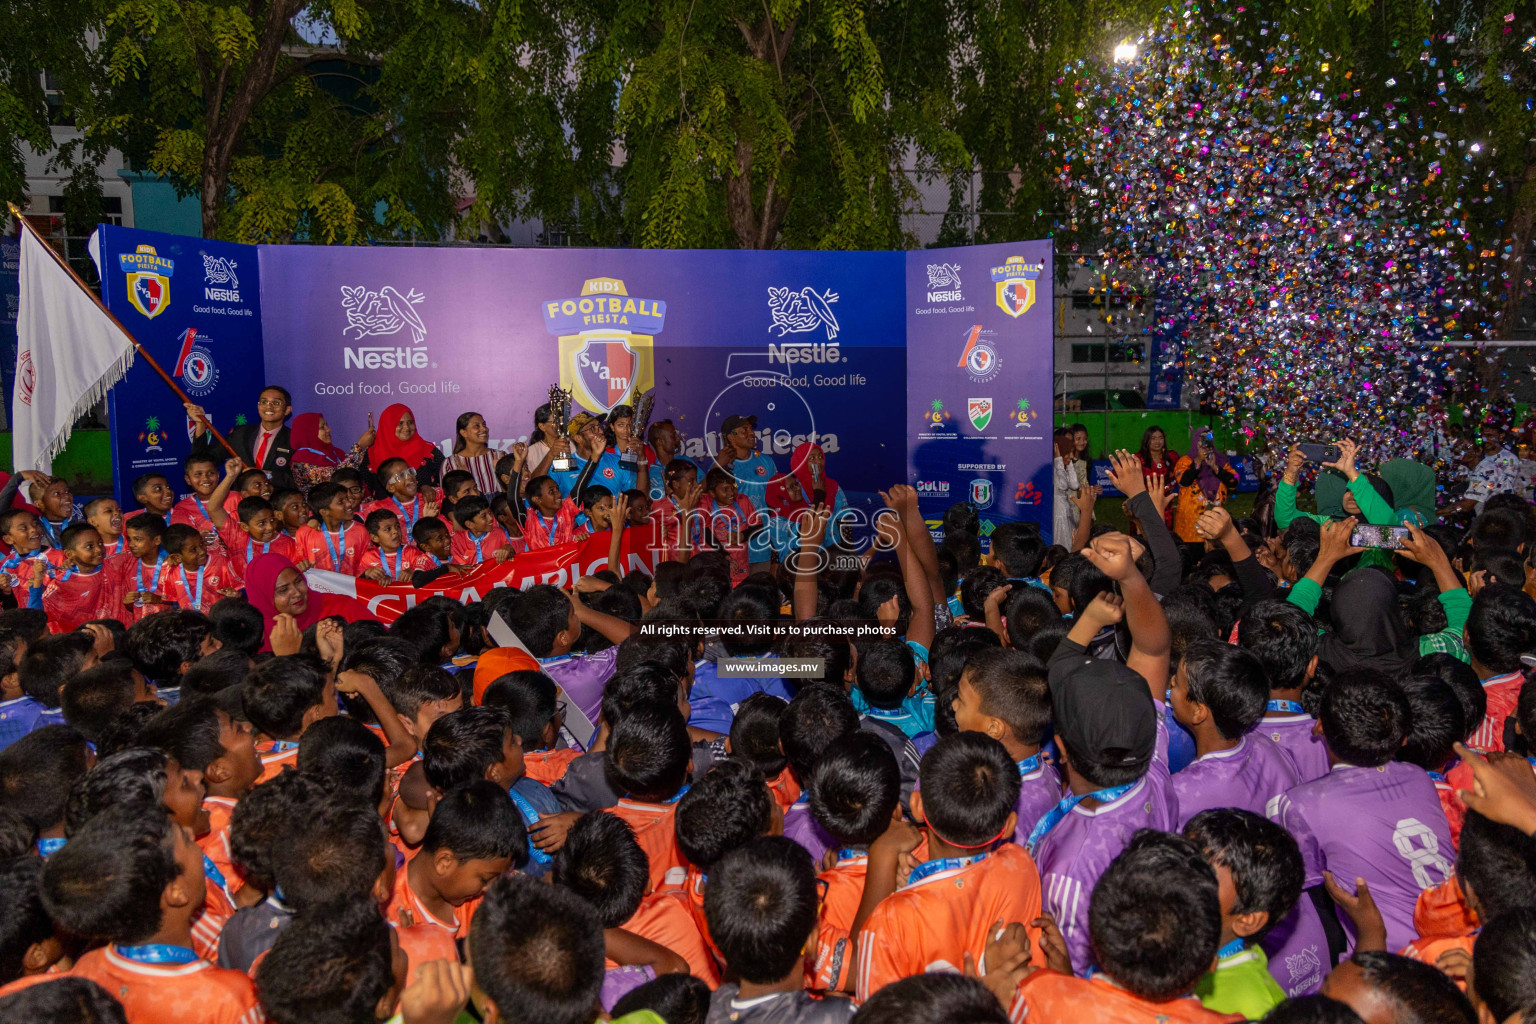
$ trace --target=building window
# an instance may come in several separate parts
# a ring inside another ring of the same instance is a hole
[[[121,197],[115,196],[104,196],[100,222],[116,226],[123,226],[123,202]],[[49,214],[59,218],[61,224],[64,213],[64,200],[62,196],[48,196]],[[88,228],[83,232],[88,234],[90,229]]]
[[[1108,346],[1108,363],[1140,363],[1144,358],[1144,343],[1135,343],[1112,344]],[[1073,363],[1094,363],[1101,364],[1106,362],[1106,345],[1102,343],[1072,344],[1071,357]]]
[[[73,114],[66,109],[63,93],[57,81],[50,71],[44,70],[42,74],[43,89],[48,111],[49,124],[57,126],[72,126],[74,122]]]

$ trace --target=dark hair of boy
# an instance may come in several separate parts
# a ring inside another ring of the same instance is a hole
[[[922,815],[929,829],[950,846],[976,850],[989,845],[1013,829],[1012,819],[1019,796],[1020,782],[1017,766],[1000,742],[980,733],[964,732],[942,738],[923,756],[919,773]]]
[[[516,873],[495,879],[486,889],[471,926],[469,951],[478,986],[497,1008],[498,1019],[510,1024],[589,1024],[594,1016],[604,975],[605,956],[602,929],[595,912],[585,900],[561,886],[553,886]]]
[[[1524,579],[1524,560],[1521,554],[1511,549],[1493,548],[1479,548],[1469,568],[1469,573],[1484,572],[1489,583],[1495,582],[1513,585],[1518,588],[1523,587]]]
[[[407,719],[415,719],[423,704],[450,700],[463,695],[462,686],[455,676],[436,665],[413,664],[408,667],[388,684],[381,684],[381,688],[397,713]]]
[[[454,522],[462,529],[466,528],[466,524],[481,513],[489,510],[489,503],[483,496],[471,494],[455,502],[450,514]]]
[[[623,587],[633,593],[638,598],[643,599],[647,597],[653,582],[653,577],[642,570],[631,570],[624,575],[621,582]]]
[[[162,545],[169,554],[180,554],[185,546],[195,540],[201,538],[201,533],[195,528],[188,524],[182,523],[173,523],[168,525],[162,537]]]
[[[761,837],[725,855],[712,869],[704,901],[709,934],[722,954],[728,969],[745,981],[757,984],[770,984],[786,978],[801,960],[808,938],[817,925],[818,905],[815,868],[809,854],[795,842],[780,836]]]
[[[165,520],[158,515],[148,512],[141,512],[131,516],[125,521],[124,528],[125,532],[133,532],[157,540],[162,538],[167,525]]]
[[[10,532],[17,521],[34,514],[24,509],[12,508],[0,513],[0,537]]]
[[[88,658],[93,655],[94,641],[90,633],[76,631],[42,637],[28,646],[17,669],[18,682],[25,695],[50,709],[61,707],[60,690],[65,683],[77,675]]]
[[[174,854],[178,828],[160,805],[132,802],[108,806],[91,817],[49,860],[42,877],[41,888],[45,909],[59,926],[80,936],[109,939],[126,944],[141,943],[161,929],[163,891],[182,873]]]
[[[1487,695],[1476,674],[1469,664],[1448,653],[1435,652],[1415,660],[1409,667],[1409,674],[1414,676],[1431,675],[1438,678],[1455,692],[1463,707],[1468,736],[1480,726],[1486,715],[1487,707]]]
[[[1050,593],[1032,585],[1015,585],[1003,605],[1003,615],[1011,647],[1021,647],[1045,625],[1062,621],[1062,617]]]
[[[682,563],[667,561],[656,566],[653,579],[658,599],[674,598],[680,596],[684,588],[686,568]]]
[[[211,455],[203,452],[194,452],[183,459],[183,467],[184,473],[189,472],[194,465],[207,465],[218,468],[220,462]]]
[[[856,673],[858,687],[872,707],[885,710],[899,709],[911,690],[915,679],[916,663],[912,650],[904,642],[894,639],[882,639],[860,645]]]
[[[980,565],[973,569],[965,576],[960,585],[960,601],[965,614],[975,621],[984,621],[985,613],[985,601],[992,592],[1007,585],[1007,575],[999,568],[989,565]]]
[[[313,723],[300,737],[295,764],[297,771],[311,775],[333,792],[376,811],[385,796],[386,760],[384,743],[366,725],[350,717],[334,716]]]
[[[1385,673],[1366,668],[1355,668],[1338,674],[1323,695],[1320,718],[1324,738],[1332,754],[1340,761],[1358,767],[1378,767],[1391,761],[1401,748],[1411,726],[1411,711],[1407,698]]]
[[[227,753],[220,739],[221,727],[217,703],[209,697],[193,697],[163,709],[146,723],[139,733],[137,742],[142,746],[162,750],[177,761],[182,768],[205,772],[210,764]]]
[[[340,672],[353,671],[371,677],[389,700],[395,681],[408,667],[421,662],[421,652],[417,645],[402,637],[392,636],[373,637],[345,645],[345,652],[339,667]],[[366,702],[359,698],[342,696],[349,714],[366,723],[377,723],[376,716]],[[435,657],[432,662],[435,668]]]
[[[513,867],[521,867],[528,860],[528,841],[525,825],[505,789],[486,779],[477,779],[448,790],[436,804],[421,843],[422,852],[450,851],[459,861],[510,859]]]
[[[1473,521],[1467,535],[1467,541],[1472,547],[1479,549],[1491,547],[1496,548],[1519,549],[1526,541],[1526,523],[1525,516],[1510,509],[1503,509],[1496,506],[1490,510],[1485,503],[1483,512]]]
[[[680,680],[687,677],[692,665],[692,646],[683,640],[645,638],[633,635],[618,645],[614,666],[615,675],[621,674],[638,665],[648,663],[659,665]]]
[[[39,882],[44,862],[39,857],[20,857],[0,865],[0,906],[6,907],[6,913],[0,916],[0,986],[15,981],[26,973],[38,973],[50,966],[51,959],[43,944],[55,935],[55,927],[42,903]]]
[[[414,660],[423,664],[439,665],[454,653],[449,646],[455,643],[453,615],[442,603],[429,600],[405,611],[390,624],[388,637],[407,641],[414,648],[416,655]]]
[[[432,725],[422,743],[423,772],[428,784],[442,793],[475,780],[483,779],[488,768],[502,760],[509,735],[517,743],[516,735],[512,733],[509,718],[501,708],[473,706],[443,716]]]
[[[213,636],[220,642],[220,652],[237,653],[253,658],[259,650],[264,640],[264,624],[260,611],[241,597],[222,597],[212,605],[207,614],[211,624]]]
[[[452,495],[466,484],[474,484],[475,480],[473,474],[466,470],[452,470],[442,476],[442,489],[446,495]]]
[[[1008,578],[1020,579],[1037,576],[1040,559],[1046,547],[1030,523],[1003,523],[995,529],[990,539],[990,557],[1001,565]]]
[[[75,521],[64,528],[61,532],[59,546],[61,550],[67,551],[73,548],[81,536],[88,532],[96,532],[96,528],[87,522],[81,521]]]
[[[947,554],[953,560],[957,576],[961,578],[976,568],[980,560],[981,551],[979,538],[972,533],[947,533],[939,550],[940,557]]]
[[[259,514],[266,511],[276,512],[269,500],[259,495],[251,495],[240,499],[236,507],[236,515],[239,522],[248,524]]]
[[[161,473],[155,472],[148,472],[136,477],[131,485],[131,492],[137,500],[147,489],[151,482],[158,479],[170,482],[168,477]]]
[[[765,779],[771,779],[779,775],[787,765],[787,759],[781,749],[779,739],[779,722],[788,703],[782,698],[765,692],[757,692],[741,701],[732,720],[729,735],[731,755],[754,764]]]
[[[60,974],[43,983],[28,986],[0,999],[0,1024],[31,1024],[45,1020],[51,1024],[127,1024],[127,1019],[121,1004],[103,988],[91,980]]]
[[[251,658],[238,649],[226,648],[200,659],[183,674],[180,680],[182,699],[193,696],[213,696],[242,684],[250,671]]]
[[[1308,669],[1317,655],[1319,643],[1317,628],[1310,616],[1300,608],[1281,599],[1257,602],[1242,619],[1238,631],[1238,645],[1257,656],[1274,690],[1297,689],[1304,684]]]
[[[774,803],[761,773],[752,764],[733,758],[716,762],[678,801],[674,823],[678,848],[693,865],[707,872],[723,855],[773,830]]]
[[[901,776],[895,756],[883,740],[869,733],[856,732],[826,750],[816,762],[807,782],[810,810],[817,822],[841,845],[853,847],[867,846],[888,829],[900,798]]]
[[[536,751],[546,747],[546,732],[556,712],[557,704],[557,687],[553,680],[539,670],[526,669],[510,672],[496,679],[484,692],[481,699],[483,705],[502,709],[506,713],[513,733],[519,737],[525,751]]]
[[[980,527],[979,516],[974,506],[968,503],[960,502],[950,506],[943,514],[943,530],[946,540],[953,534],[966,534],[977,537]]]
[[[1017,743],[1039,746],[1051,721],[1051,701],[1045,665],[1020,651],[996,649],[978,651],[967,660],[961,677],[979,695],[981,712],[1005,722]]]
[[[398,516],[393,512],[386,509],[376,509],[367,516],[364,522],[365,528],[371,537],[376,537],[380,527],[391,519],[398,520]]]
[[[0,863],[29,854],[33,851],[36,832],[28,822],[16,811],[0,803]]]
[[[393,1012],[396,997],[392,929],[371,899],[359,897],[301,911],[283,930],[255,970],[254,978],[263,1010],[272,1024],[353,1024],[360,1021],[381,1020]]]
[[[601,716],[611,729],[632,711],[640,706],[675,707],[679,699],[680,681],[671,671],[657,663],[646,662],[615,674],[604,687],[601,705]]]
[[[1453,745],[1464,740],[1469,732],[1462,703],[1454,691],[1437,677],[1429,675],[1412,675],[1398,681],[1399,688],[1407,699],[1410,710],[1410,728],[1404,744],[1395,755],[1395,760],[1417,765],[1429,771],[1440,771],[1453,754]]]
[[[1009,1017],[997,999],[980,979],[949,973],[928,973],[904,978],[884,986],[864,1003],[851,1019],[851,1024],[933,1024],[941,1021],[945,1024],[1007,1024]]]
[[[913,610],[906,594],[899,568],[890,563],[876,563],[870,565],[857,596],[858,618],[872,621],[878,619],[880,608],[894,598],[897,603],[897,616],[894,626],[898,635],[904,635]]]
[[[1315,994],[1290,998],[1273,1009],[1264,1017],[1264,1024],[1366,1024],[1347,1004],[1324,996]]]
[[[1239,919],[1239,937],[1250,942],[1260,939],[1289,913],[1301,896],[1305,870],[1297,842],[1284,828],[1255,813],[1233,808],[1206,809],[1189,820],[1182,832],[1214,867],[1224,867],[1230,872],[1236,897],[1231,913]]]
[[[162,805],[165,796],[170,755],[159,749],[146,746],[137,746],[116,752],[98,761],[71,789],[64,811],[65,834],[72,837],[93,817],[108,807],[124,804]]]
[[[445,523],[436,517],[427,517],[423,516],[417,520],[410,532],[411,538],[416,547],[424,548],[438,536],[448,534],[449,530]]]
[[[347,488],[333,480],[318,484],[309,491],[307,500],[312,510],[318,514],[320,510],[327,508],[335,502],[344,498],[347,493]]]
[[[64,683],[59,695],[65,721],[92,742],[98,739],[105,728],[120,714],[133,704],[136,686],[133,665],[125,659],[112,658],[78,674]]]
[[[310,776],[295,771],[286,772],[256,787],[237,802],[231,816],[229,841],[232,860],[259,889],[270,890],[274,883],[276,852],[295,835],[305,829],[319,806],[332,797],[328,789]]]
[[[1523,909],[1536,910],[1536,842],[1516,828],[1495,822],[1469,809],[1460,835],[1456,864],[1457,877],[1463,888],[1470,891],[1479,919],[1486,921],[1512,910]]]
[[[1180,836],[1145,829],[1138,832],[1100,878],[1091,895],[1089,914],[1090,937],[1097,962],[1115,984],[1144,999],[1160,1003],[1183,995],[1207,972],[1217,953],[1221,929],[1221,916],[1216,875],[1195,844]]]
[[[576,639],[577,631],[569,630],[572,609],[569,598],[561,591],[547,584],[539,584],[526,589],[510,610],[502,613],[509,626],[526,645],[530,654],[537,658],[549,657],[562,642],[567,646]]]
[[[673,798],[687,780],[691,756],[691,745],[685,721],[675,704],[668,706],[649,704],[632,708],[616,723],[610,723],[611,729],[604,755],[604,770],[607,781],[616,793],[643,802],[659,802]]]
[[[647,1009],[668,1024],[706,1024],[711,993],[707,983],[691,974],[673,973],[662,975],[631,990],[615,1002],[611,1010],[611,1018],[616,1020]]]
[[[790,768],[803,785],[809,780],[819,758],[836,742],[859,732],[859,716],[847,694],[838,686],[825,683],[817,683],[801,688],[782,713],[779,724],[780,738]]]
[[[137,746],[138,735],[144,725],[163,708],[157,702],[141,701],[131,705],[103,729],[100,736],[95,742],[95,749],[98,760],[103,759],[123,750]]]
[[[1489,584],[1476,596],[1464,631],[1468,649],[1474,660],[1474,669],[1479,666],[1489,674],[1499,674],[1513,672],[1521,667],[1520,654],[1536,650],[1536,603],[1519,588],[1505,584]]]
[[[273,739],[292,740],[299,736],[309,721],[335,714],[335,707],[323,707],[328,688],[326,678],[318,662],[302,654],[272,659],[255,666],[243,684],[242,704],[249,721],[260,731]]]
[[[590,509],[604,498],[612,498],[614,495],[612,490],[602,485],[591,485],[582,489],[579,495],[579,505],[585,509]]]
[[[649,883],[648,860],[629,824],[615,815],[594,810],[580,817],[568,832],[564,844],[554,857],[551,879],[554,883],[580,895],[596,910],[603,928],[621,928],[639,909]]]
[[[302,827],[273,849],[274,880],[282,892],[284,902],[300,913],[329,904],[370,898],[387,866],[386,858],[395,856],[376,808],[344,798],[331,798],[311,808],[311,814]]]
[[[209,618],[199,612],[182,609],[172,609],[144,618],[129,629],[126,644],[126,653],[145,678],[163,687],[176,686],[180,675],[202,657],[202,646],[213,630]]]
[[[745,627],[751,624],[774,624],[782,619],[781,604],[777,591],[745,582],[732,590],[719,605],[718,617],[724,622]],[[739,635],[725,635],[721,641],[729,657],[751,657],[765,654],[771,650],[774,642],[771,636],[745,630]]]
[[[1486,920],[1474,946],[1472,970],[1478,999],[1486,1006],[1493,1020],[1502,1022],[1518,1017],[1528,1020],[1528,1014],[1536,1010],[1536,910],[1522,908]]]
[[[1185,674],[1190,700],[1204,706],[1210,711],[1213,723],[1224,739],[1240,739],[1264,716],[1269,692],[1269,684],[1261,663],[1255,655],[1239,647],[1213,640],[1196,642],[1186,651],[1180,667]]]
[[[38,836],[62,824],[67,800],[72,786],[85,775],[90,763],[90,752],[86,740],[77,730],[65,725],[50,725],[30,732],[0,751],[0,804],[18,813]]]
[[[1436,966],[1391,953],[1357,951],[1325,981],[1324,994],[1328,994],[1339,979],[1347,978],[1350,965],[1357,969],[1363,984],[1372,990],[1376,1006],[1385,1003],[1383,1019],[1390,1019],[1396,1024],[1476,1024],[1478,1018],[1471,1004],[1451,979]]]

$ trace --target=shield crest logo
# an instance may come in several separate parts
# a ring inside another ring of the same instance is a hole
[[[1023,278],[1015,278],[1008,280],[996,284],[996,304],[1010,317],[1017,318],[1030,309],[1035,302],[1035,281]]]
[[[640,355],[630,346],[627,335],[588,337],[573,356],[573,377],[584,394],[584,405],[602,413],[608,412],[615,406],[621,404],[634,389],[640,365]]]
[[[126,276],[128,295],[131,304],[147,318],[152,318],[163,312],[168,303],[169,278],[163,275],[143,272],[133,272]]]
[[[991,421],[993,410],[993,400],[989,398],[969,398],[968,403],[968,410],[970,421],[976,430],[984,430]]]
[[[991,481],[984,479],[976,479],[971,481],[969,488],[970,503],[979,509],[984,509],[990,506],[993,500],[993,485]]]

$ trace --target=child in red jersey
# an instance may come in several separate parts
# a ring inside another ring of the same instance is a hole
[[[38,510],[39,525],[44,534],[46,546],[53,550],[63,552],[62,532],[74,518],[74,501],[68,483],[61,478],[49,478],[43,486],[30,486],[29,493],[31,500]]]
[[[371,546],[360,561],[361,576],[381,583],[410,582],[415,570],[433,568],[431,560],[413,545],[405,545],[401,520],[392,509],[375,507],[367,516],[365,523]]]
[[[114,560],[112,568],[119,575],[122,594],[121,601],[126,613],[126,621],[137,622],[146,615],[176,603],[168,597],[170,569],[174,568],[161,544],[166,525],[159,516],[145,512],[131,517],[124,526],[130,558]]]
[[[101,538],[93,526],[83,522],[71,524],[62,532],[60,549],[65,555],[65,565],[54,572],[43,593],[43,607],[49,618],[49,629],[54,632],[70,632],[92,620],[110,618],[121,622],[130,617],[123,605],[122,579],[104,568]]]
[[[176,503],[174,490],[168,478],[159,473],[146,473],[135,479],[132,488],[134,498],[140,505],[139,511],[152,513],[164,519],[168,518]]]
[[[366,521],[375,511],[386,510],[395,513],[401,522],[404,533],[408,534],[421,519],[434,517],[439,514],[438,504],[430,490],[424,494],[419,492],[419,484],[415,473],[404,458],[392,458],[384,461],[379,468],[379,476],[386,490],[386,496],[378,500],[366,502],[361,506],[360,513]]]
[[[365,526],[352,520],[352,500],[343,486],[334,482],[325,482],[311,489],[309,502],[322,523],[319,528],[307,525],[299,528],[294,539],[303,559],[313,567],[352,576],[359,575],[362,556],[371,546]]]
[[[312,514],[308,501],[302,493],[294,490],[281,490],[273,492],[269,500],[277,516],[279,531],[290,539],[296,539],[298,530],[308,524]]]
[[[192,923],[203,904],[205,881],[203,855],[184,829],[148,802],[136,801],[107,807],[81,826],[47,864],[42,881],[44,905],[58,924],[76,934],[111,940],[109,945],[88,952],[76,962],[72,975],[96,982],[118,999],[130,1024],[260,1024],[264,1019],[251,980],[239,972],[220,969],[200,959],[192,946]]]
[[[366,494],[365,482],[362,473],[354,467],[343,467],[332,474],[330,481],[343,488],[347,503],[347,517],[349,521],[356,520]],[[311,495],[312,508],[314,503]]]
[[[752,527],[760,525],[762,519],[749,497],[738,493],[735,478],[730,471],[717,466],[710,469],[704,480],[705,494],[698,506],[706,516],[704,529],[714,538],[715,544],[727,553],[732,567],[732,585],[738,583],[748,575],[749,559],[747,536]]]
[[[205,613],[220,597],[238,596],[243,584],[221,549],[212,551],[205,546],[203,535],[189,524],[179,523],[167,527],[162,537],[162,543],[168,555],[169,581],[165,595],[183,608]]]
[[[465,470],[454,470],[442,475],[442,496],[440,504],[443,519],[453,525],[452,513],[458,502],[470,496],[482,496],[473,474]]]
[[[225,512],[231,515],[235,514],[239,502],[245,498],[254,496],[270,500],[275,492],[271,482],[263,471],[256,469],[237,470],[232,489],[222,504]]]
[[[303,560],[294,541],[280,530],[277,513],[265,498],[253,495],[242,498],[232,514],[222,509],[213,510],[213,514],[231,564],[242,578],[251,561],[264,554],[278,554],[299,565]]]
[[[575,524],[579,511],[575,501],[562,496],[558,484],[550,476],[537,476],[528,482],[527,493],[528,510],[523,523],[524,536],[528,551],[568,543],[584,534]]]
[[[92,500],[84,506],[83,515],[86,522],[95,527],[102,540],[104,561],[127,553],[126,539],[123,535],[124,517],[117,501],[109,496]]]
[[[464,565],[475,565],[488,561],[504,562],[513,555],[515,548],[505,532],[496,523],[487,500],[480,495],[468,495],[455,503],[451,515],[459,529],[452,534],[451,547],[454,563]]]
[[[430,572],[441,569],[448,569],[458,576],[470,571],[470,567],[453,563],[453,543],[452,534],[441,518],[424,518],[418,522],[411,532],[411,536],[420,555],[417,568],[422,571]]]
[[[194,453],[184,461],[184,479],[193,492],[175,504],[168,517],[170,525],[185,524],[193,527],[202,535],[206,546],[212,551],[222,547],[212,514],[213,510],[221,507],[230,490],[239,471],[237,460],[229,460],[221,487],[218,461],[210,455]]]
[[[0,590],[16,595],[19,606],[27,605],[27,590],[33,574],[33,562],[47,559],[47,551],[43,546],[44,535],[37,516],[23,509],[12,508],[0,513],[0,538],[11,548],[12,553],[0,563]]]

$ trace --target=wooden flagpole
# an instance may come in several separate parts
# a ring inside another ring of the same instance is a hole
[[[62,269],[66,271],[76,284],[124,335],[130,342],[139,355],[145,360],[185,404],[191,404],[190,399],[174,380],[68,264],[32,226],[14,203],[8,202],[9,211],[23,230],[31,232],[42,247]],[[226,451],[244,467],[246,463],[210,421],[205,420],[204,424]]]

